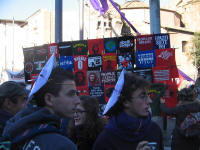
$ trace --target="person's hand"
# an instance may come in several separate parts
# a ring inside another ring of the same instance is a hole
[[[136,150],[151,150],[151,147],[147,146],[148,142],[149,141],[142,141],[140,142],[139,142],[136,148]]]

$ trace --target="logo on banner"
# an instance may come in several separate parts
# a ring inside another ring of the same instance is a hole
[[[63,66],[68,65],[72,65],[74,63],[72,61],[68,60],[62,60],[64,61],[60,61],[60,65]]]
[[[133,44],[134,46],[133,41],[127,40],[125,41],[120,41],[119,47],[122,48],[128,48],[133,46]]]
[[[111,52],[112,52],[116,49],[116,45],[115,41],[111,41],[113,40],[109,41],[106,43],[106,49]]]
[[[159,49],[162,49],[166,48],[166,47],[168,43],[169,38],[168,35],[162,35],[160,36],[155,36],[156,45],[157,45]]]
[[[153,37],[141,37],[143,38],[139,38],[137,39],[139,44],[143,45],[144,44],[150,44],[152,41]]]
[[[101,77],[103,85],[104,84],[109,84],[117,82],[116,81],[116,76],[115,72],[101,72]]]
[[[169,70],[158,70],[154,72],[154,79],[159,82],[160,81],[166,81],[170,79],[170,74]]]
[[[171,55],[172,57],[172,52],[164,51],[162,52],[158,55],[158,58],[161,58],[165,60],[168,60]]]
[[[98,57],[92,57],[88,59],[88,67],[94,67],[102,65],[102,63],[101,56],[96,56]]]
[[[86,61],[88,59],[86,57],[82,56],[77,56],[79,57],[75,57],[74,60],[76,62],[78,62],[78,66],[77,64],[79,70],[82,70],[83,68],[83,61]]]
[[[26,62],[25,69],[26,74],[27,73],[31,73],[33,70],[33,64],[29,62],[27,64]]]
[[[147,53],[145,54],[138,54],[138,60],[140,64],[152,64],[154,59],[153,53]]]

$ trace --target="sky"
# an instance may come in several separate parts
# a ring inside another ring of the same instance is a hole
[[[38,10],[44,8],[42,9],[54,10],[55,4],[55,0],[0,0],[0,19],[12,19],[14,18],[16,20],[24,20]],[[80,0],[63,0],[63,11],[78,11],[79,4],[78,6],[78,4]],[[122,4],[129,0],[112,0],[120,4]],[[161,6],[167,4],[167,2],[170,0],[160,0],[160,2]],[[147,2],[150,0],[144,0],[143,1]],[[84,0],[87,1],[89,0]]]

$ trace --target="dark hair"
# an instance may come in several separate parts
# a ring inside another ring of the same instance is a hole
[[[178,101],[184,101],[182,102],[190,101],[194,101],[195,100],[194,97],[195,92],[193,88],[193,87],[189,88],[184,88],[179,91],[178,92]]]
[[[117,102],[111,109],[108,113],[107,115],[110,116],[117,115],[118,113],[123,111],[124,109],[124,105],[122,104],[126,101],[130,101],[133,93],[134,92],[138,89],[146,89],[150,88],[151,84],[150,81],[147,80],[135,74],[128,72],[129,73],[125,73],[124,79],[124,83],[121,93]]]
[[[98,135],[103,129],[106,123],[106,120],[103,118],[98,116],[99,110],[99,103],[97,99],[93,97],[89,96],[80,96],[81,105],[82,105],[86,112],[86,119],[84,123],[85,124],[80,126],[83,127],[79,136],[80,136],[83,138],[89,139],[93,141],[95,141]],[[76,136],[76,129],[80,127],[75,127],[74,122],[74,120],[72,119],[69,124],[68,129],[69,129],[68,131],[69,137],[73,142],[77,143],[78,141],[77,137]]]
[[[34,100],[35,100],[37,105],[41,107],[45,106],[45,104],[44,97],[46,93],[50,93],[54,95],[54,96],[58,96],[59,92],[61,89],[61,85],[62,85],[61,83],[66,80],[74,80],[74,78],[73,73],[67,70],[65,70],[57,66],[57,67],[53,69],[47,82],[39,91],[34,94]]]

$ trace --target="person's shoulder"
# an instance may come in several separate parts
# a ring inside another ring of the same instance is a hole
[[[35,138],[34,140],[39,142],[41,145],[49,143],[47,144],[50,145],[55,148],[54,149],[54,150],[64,148],[66,148],[62,150],[68,149],[66,150],[77,150],[77,148],[75,144],[67,137],[58,133],[44,133],[46,134],[42,134],[36,137]]]
[[[158,132],[162,133],[162,131],[160,127],[156,122],[152,121],[151,120],[151,124],[150,131],[154,132]]]
[[[111,133],[105,128],[103,130],[98,136],[96,140],[93,145],[93,150],[97,150],[106,149],[106,147],[110,147],[107,145],[110,145],[111,141],[109,140],[113,140]]]
[[[107,129],[105,127],[99,134],[96,140],[97,143],[101,142],[100,143],[102,142],[105,143],[107,142],[111,139],[113,139],[112,136],[111,132]]]

